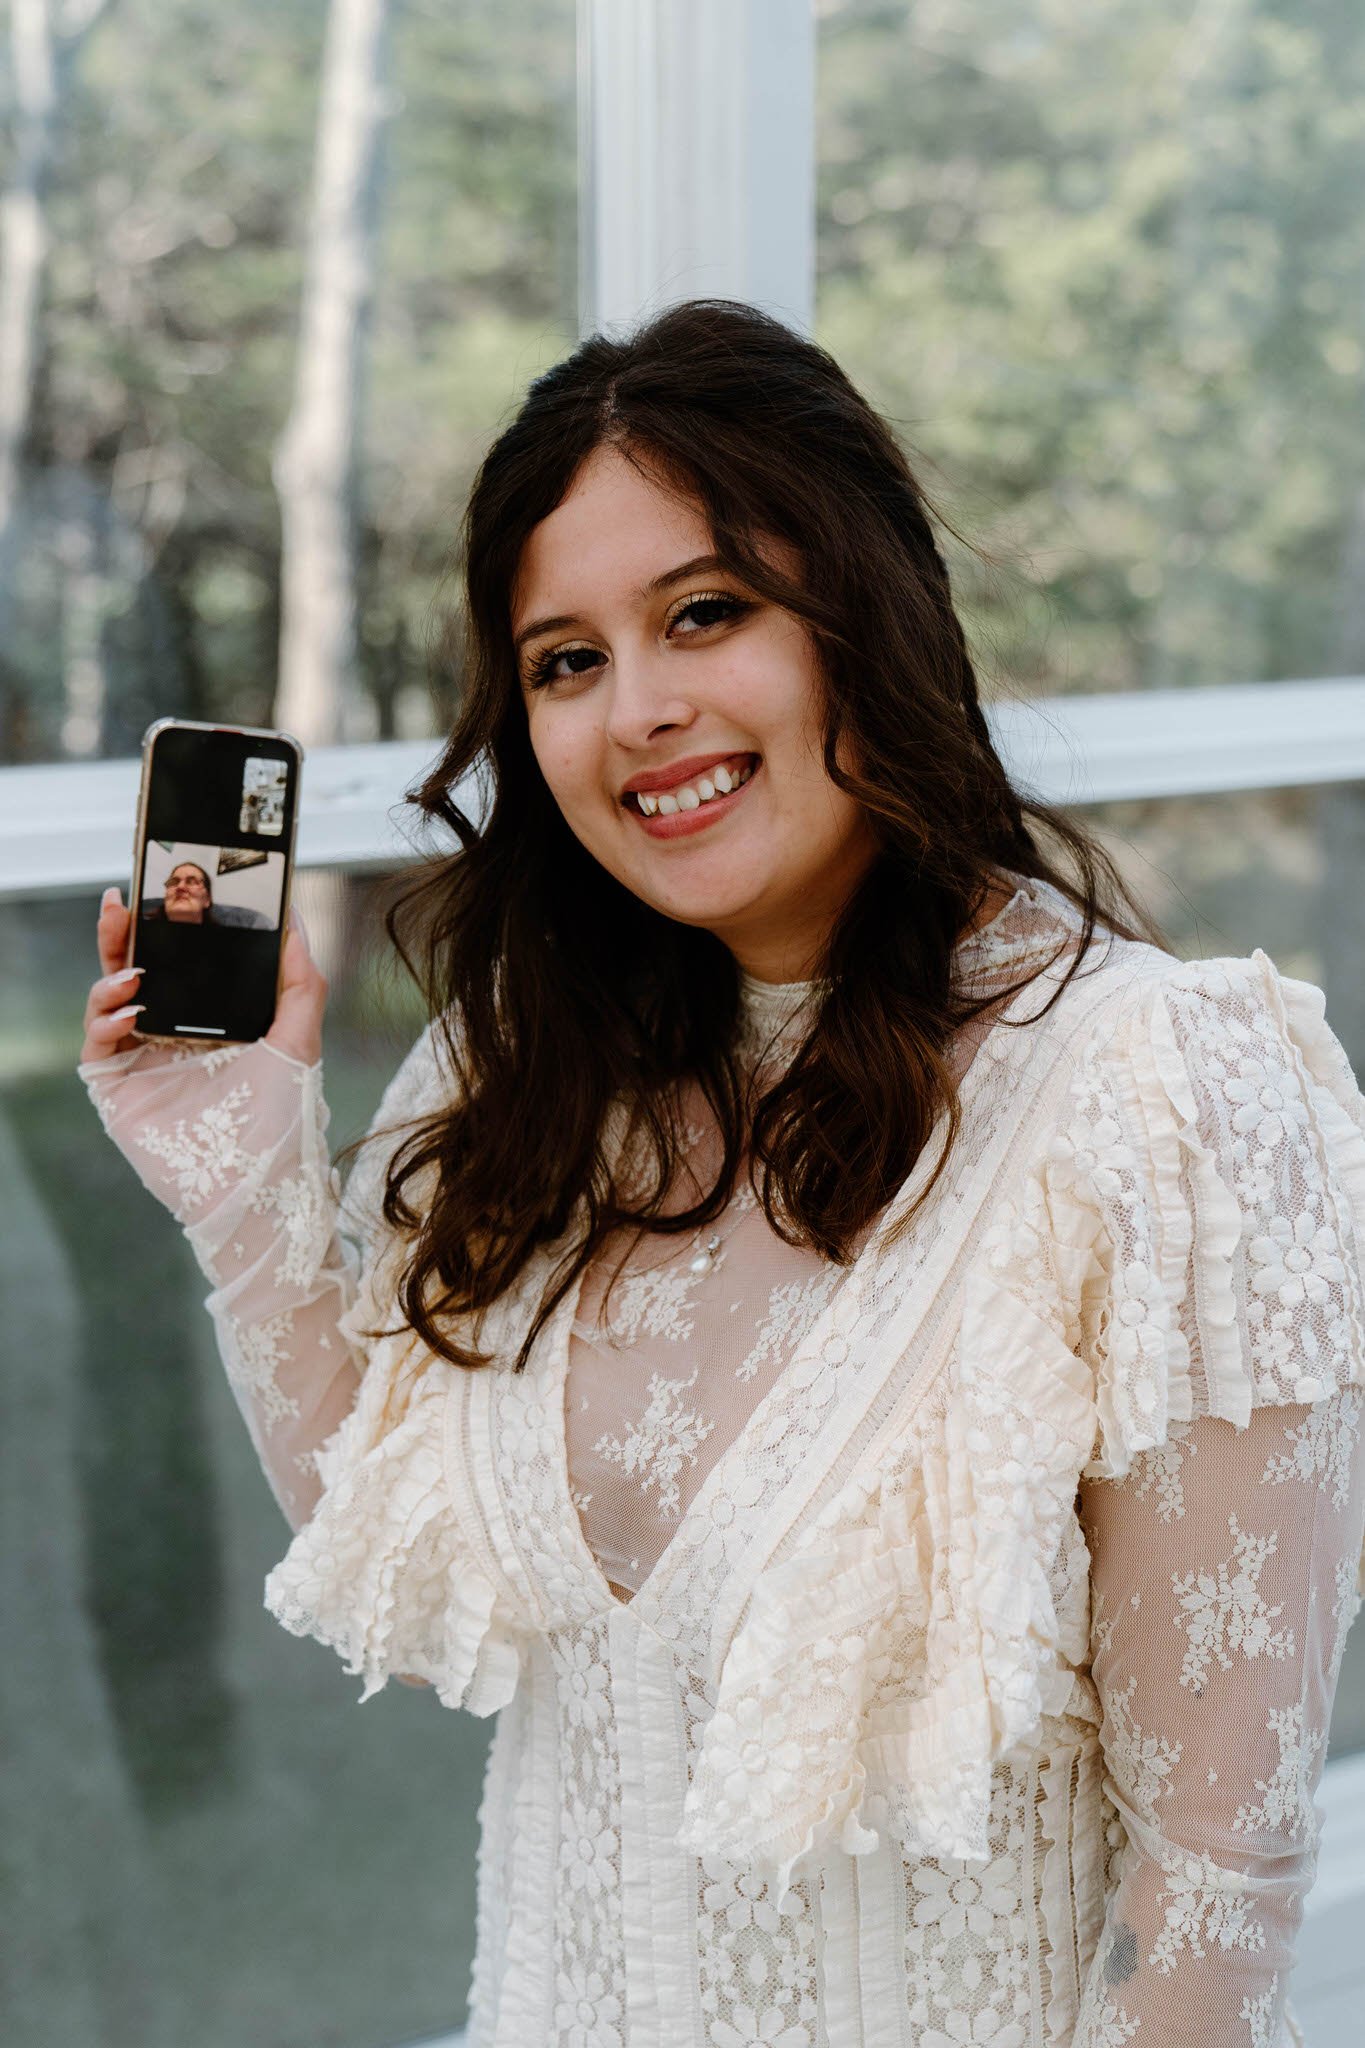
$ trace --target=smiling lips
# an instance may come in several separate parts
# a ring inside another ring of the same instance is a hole
[[[667,816],[682,812],[690,812],[734,792],[750,779],[760,757],[750,754],[735,754],[691,779],[660,790],[635,790],[628,792],[624,801],[628,807],[647,817],[659,814]]]

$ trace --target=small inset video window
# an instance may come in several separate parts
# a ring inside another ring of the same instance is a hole
[[[239,830],[244,833],[277,836],[284,831],[288,762],[266,757],[247,757],[244,766],[241,807],[239,817]]]
[[[152,840],[147,845],[142,884],[141,915],[144,920],[182,925],[233,926],[260,929],[279,929],[286,863],[284,854],[255,849],[226,848],[192,842]]]

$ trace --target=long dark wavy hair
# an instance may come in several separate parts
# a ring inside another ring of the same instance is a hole
[[[538,380],[478,471],[464,522],[464,690],[442,757],[410,798],[461,847],[422,865],[388,908],[385,927],[442,1032],[459,1085],[449,1105],[408,1131],[387,1169],[382,1216],[406,1241],[396,1303],[432,1353],[469,1368],[490,1362],[479,1346],[480,1314],[510,1288],[539,1247],[562,1245],[515,1362],[520,1369],[540,1328],[612,1231],[691,1232],[721,1214],[747,1155],[772,1228],[840,1264],[909,1176],[944,1110],[946,1138],[920,1203],[941,1175],[961,1122],[948,1040],[1000,994],[972,996],[954,983],[952,950],[1003,869],[1053,883],[1084,913],[1070,980],[1099,926],[1166,945],[1101,848],[1073,818],[1016,793],[993,746],[927,501],[893,433],[821,347],[736,301],[697,300],[664,312],[624,340],[593,336]],[[805,622],[823,679],[824,768],[868,813],[879,849],[809,973],[828,985],[803,1045],[781,1076],[750,1092],[735,1048],[740,970],[720,938],[662,915],[609,874],[570,832],[534,760],[512,639],[512,585],[530,531],[562,502],[583,460],[606,443],[687,496],[705,513],[718,555],[751,590]],[[694,1205],[663,1213],[683,1158],[678,1090],[697,1083],[724,1139],[716,1181]],[[478,830],[451,795],[470,770],[485,800]],[[789,579],[762,550],[768,537],[789,544],[801,566]],[[1037,841],[1038,826],[1067,854],[1074,874],[1055,866]],[[625,1146],[613,1155],[611,1111],[624,1115]]]

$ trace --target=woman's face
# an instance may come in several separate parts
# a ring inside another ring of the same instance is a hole
[[[203,875],[197,866],[186,863],[173,869],[167,879],[164,891],[164,909],[166,917],[173,921],[203,923],[209,907],[209,891]]]
[[[830,781],[821,759],[820,684],[813,646],[803,622],[753,593],[714,560],[712,536],[702,513],[639,470],[615,448],[600,448],[583,464],[562,503],[532,531],[524,550],[513,595],[512,621],[533,750],[549,788],[575,837],[625,887],[667,917],[714,932],[751,973],[770,982],[805,978],[833,921],[876,852],[866,813]],[[640,787],[660,807],[648,817],[637,800]],[[774,543],[773,560],[793,566]]]

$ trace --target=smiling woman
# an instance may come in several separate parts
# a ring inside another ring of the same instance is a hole
[[[227,1366],[297,1535],[265,1586],[280,1622],[336,1647],[369,1696],[394,1675],[429,1682],[445,1706],[504,1713],[484,1793],[472,2037],[478,2048],[1144,2048],[1177,2039],[1258,2048],[1300,2039],[1286,1991],[1316,1848],[1313,1791],[1365,1553],[1365,1107],[1315,990],[1254,957],[1181,964],[1072,822],[1017,795],[993,750],[927,507],[895,440],[820,349],[743,306],[695,302],[622,341],[594,338],[538,383],[484,462],[467,514],[468,684],[458,724],[418,799],[462,844],[420,874],[389,920],[431,1011],[337,1202],[315,1046],[325,992],[295,931],[272,1038],[196,1061],[119,1047],[125,981],[91,990],[85,1075],[112,1136],[191,1231]],[[479,833],[449,794],[477,766],[492,784]],[[122,929],[111,905],[101,936],[111,965]]]
[[[713,932],[747,971],[773,983],[799,979],[816,963],[839,912],[876,856],[877,841],[864,807],[829,779],[821,759],[823,696],[816,645],[799,618],[754,594],[711,552],[709,525],[699,507],[636,457],[608,443],[585,460],[563,501],[528,537],[514,592],[513,619],[521,660],[532,747],[548,788],[575,838],[631,894],[665,916]],[[790,548],[778,552],[788,576],[799,570]],[[638,789],[654,799],[648,811],[630,797]]]

